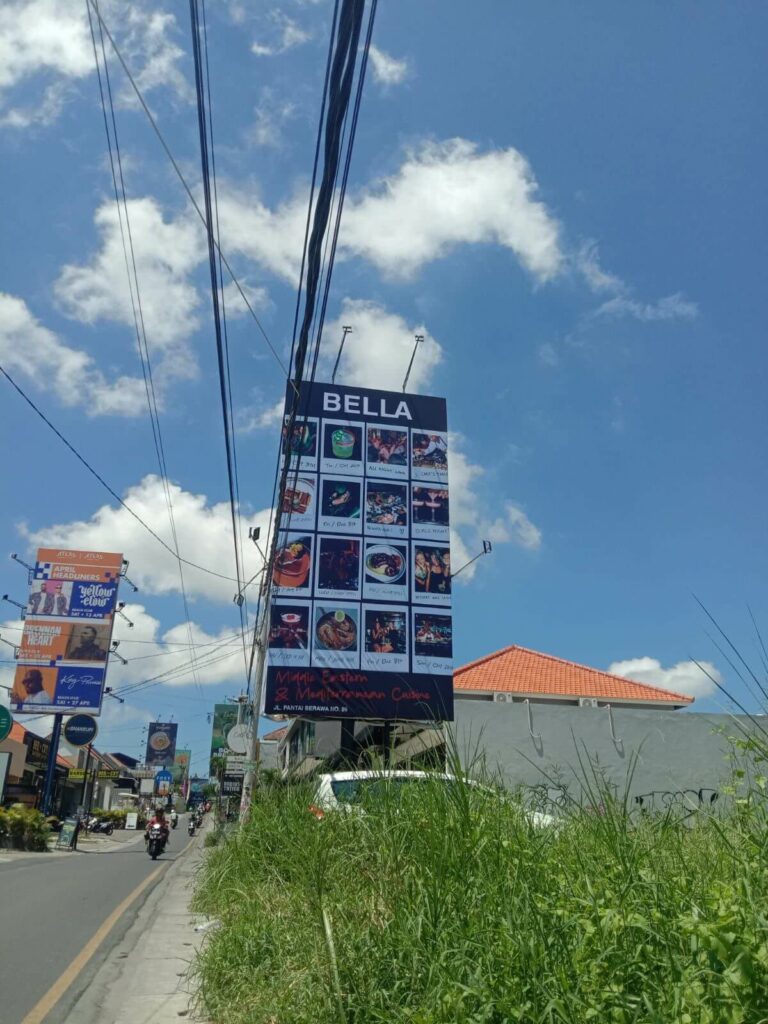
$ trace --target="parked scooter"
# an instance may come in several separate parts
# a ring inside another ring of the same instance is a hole
[[[92,816],[86,820],[86,831],[93,833],[100,833],[108,835],[112,835],[114,828],[114,823],[105,819],[100,819],[95,816]]]
[[[162,828],[159,824],[154,824],[149,827],[147,838],[147,851],[150,857],[154,860],[163,852],[166,842],[166,837]]]

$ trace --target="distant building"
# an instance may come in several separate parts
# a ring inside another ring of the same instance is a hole
[[[541,705],[581,708],[642,709],[649,711],[669,711],[681,709],[693,703],[692,697],[637,682],[514,644],[456,669],[454,673],[455,718],[457,727],[466,718],[475,702],[491,702],[501,705],[507,704]],[[446,729],[426,723],[392,723],[388,730],[384,723],[355,721],[347,733],[348,750],[342,750],[342,727],[338,720],[295,719],[287,725],[266,735],[261,742],[277,743],[277,755],[269,754],[284,775],[306,777],[353,760],[362,767],[381,759],[389,742],[388,759],[392,765],[419,767],[444,765],[446,754]]]
[[[454,696],[456,700],[481,700],[512,703],[526,701],[559,705],[631,707],[650,709],[676,710],[694,703],[693,697],[636,682],[550,655],[531,650],[516,644],[459,667],[454,673]]]

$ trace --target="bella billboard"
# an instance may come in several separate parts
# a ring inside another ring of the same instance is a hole
[[[273,596],[269,626],[265,713],[377,719],[449,720],[453,718],[451,572],[449,535],[448,438],[445,400],[439,398],[320,384],[303,389],[292,431],[286,410],[283,432],[283,460],[290,460],[273,573]],[[293,385],[289,385],[285,410],[291,407]]]

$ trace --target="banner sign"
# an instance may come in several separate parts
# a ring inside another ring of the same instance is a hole
[[[228,750],[227,737],[229,733],[237,724],[237,705],[231,704],[215,704],[214,709],[211,744],[211,758],[222,755]]]
[[[243,774],[223,774],[221,781],[221,795],[229,797],[233,796],[239,798],[242,792],[244,780]]]
[[[272,581],[265,711],[269,714],[411,720],[453,720],[453,632],[449,530],[448,439],[445,401],[439,398],[322,384],[304,388],[291,438],[283,427],[283,460],[291,460]],[[284,422],[288,425],[294,385],[288,382]]]
[[[169,795],[172,782],[172,773],[165,769],[158,771],[155,777],[155,793],[159,796],[167,796]]]
[[[81,712],[99,716],[123,558],[119,553],[62,550],[40,548],[32,574],[27,610],[11,698],[11,709],[22,713]]]
[[[176,749],[172,768],[171,768],[174,784],[179,785],[188,773],[189,766],[191,758],[191,749]]]
[[[149,724],[146,754],[146,764],[156,766],[170,767],[174,764],[178,723],[170,723],[154,722]]]

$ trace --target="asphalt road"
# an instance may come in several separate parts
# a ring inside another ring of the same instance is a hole
[[[107,853],[40,854],[0,863],[0,1024],[21,1024],[25,1016],[46,993],[118,905],[157,867],[170,864],[183,852],[189,841],[183,815],[164,854],[155,862],[148,856],[141,840]],[[46,1023],[67,1020],[67,1010],[85,989],[94,973],[130,925],[155,886],[155,882],[127,909],[102,946],[46,1019]],[[159,882],[164,875],[166,868],[157,876]]]

